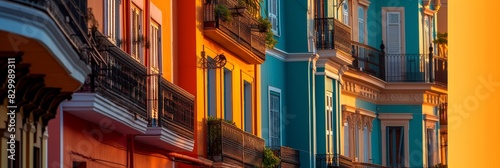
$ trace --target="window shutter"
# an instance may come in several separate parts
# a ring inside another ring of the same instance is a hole
[[[344,24],[349,25],[349,16],[348,12],[349,14],[348,7],[349,9],[348,5],[348,1],[346,1],[345,3],[344,1],[343,8],[343,20]]]
[[[278,10],[277,8],[278,4],[277,0],[270,0],[269,3],[269,21],[271,22],[272,26],[271,31],[272,29],[273,33],[278,34],[278,30],[279,26],[277,15],[278,17]]]
[[[401,32],[400,17],[400,13],[398,12],[388,12],[387,15],[387,43],[387,53],[390,54],[401,54]]]
[[[364,43],[364,32],[365,34],[364,30],[365,26],[364,21],[365,23],[364,18],[364,8],[362,7],[358,7],[358,15],[359,31],[358,29],[359,35],[359,41],[360,43]]]

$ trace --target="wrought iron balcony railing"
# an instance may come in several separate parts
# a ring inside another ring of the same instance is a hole
[[[49,15],[59,27],[68,40],[73,46],[75,50],[80,51],[80,59],[86,63],[88,63],[93,59],[99,58],[98,59],[102,60],[95,48],[89,47],[91,42],[87,34],[87,0],[19,0],[9,0],[11,1],[37,9],[41,10]]]
[[[334,154],[317,154],[316,157],[316,168],[349,168],[353,167],[353,164],[351,159],[342,155]]]
[[[316,47],[319,49],[334,49],[339,50],[347,54],[351,54],[351,28],[343,23],[334,18],[315,18],[316,42]]]
[[[376,49],[367,45],[354,42],[352,42],[352,55],[354,59],[352,67],[359,70],[374,76],[387,82],[424,82],[431,83],[433,82],[445,85],[447,84],[447,58],[433,57],[433,53],[427,54],[386,54],[382,51]]]
[[[159,125],[177,133],[179,135],[185,137],[189,139],[193,139],[194,135],[194,96],[193,96],[182,89],[178,86],[169,82],[163,78],[161,79],[160,96],[160,107],[159,105],[161,119]]]
[[[281,168],[299,168],[300,166],[300,153],[299,151],[289,147],[281,146],[271,146],[273,147],[269,147],[274,153],[275,156],[279,157],[281,162],[280,165]]]
[[[375,164],[369,163],[357,162],[353,162],[353,167],[356,168],[388,168],[385,166],[383,166]]]
[[[256,136],[246,132],[236,127],[236,126],[221,120],[212,120],[208,122],[208,158],[216,162],[223,162],[232,164],[241,167],[260,167],[262,163],[263,158],[264,146],[264,140]]]
[[[246,11],[242,13],[233,14],[233,16],[239,16],[233,18],[232,21],[224,21],[216,14],[216,10],[217,5],[221,5],[231,10],[238,6],[238,0],[214,0],[210,1],[207,1],[204,6],[204,29],[217,29],[222,31],[228,36],[252,52],[260,58],[260,59],[265,60],[265,49],[266,49],[264,33],[252,30],[258,25],[258,21]]]
[[[96,31],[95,34],[96,45],[100,53],[104,60],[100,61],[97,60],[90,63],[92,70],[92,72],[79,92],[92,92],[102,96],[124,108],[137,117],[146,120],[148,119],[146,102],[147,100],[146,94],[147,86],[146,80],[147,74],[146,67],[141,64],[110,42],[107,37]]]

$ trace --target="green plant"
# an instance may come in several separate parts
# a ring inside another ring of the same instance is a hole
[[[263,168],[273,168],[278,167],[280,162],[280,158],[274,155],[274,152],[270,149],[266,147],[267,148],[264,148],[263,166]]]
[[[440,53],[436,53],[440,56],[447,56],[447,48],[448,50],[447,41],[447,33],[438,33],[437,35],[437,39],[434,40],[433,43],[438,45],[438,52]]]
[[[274,37],[274,33],[271,31],[267,31],[265,35],[266,45],[266,47],[271,48],[275,48],[273,47],[277,44],[277,40]]]
[[[268,18],[265,18],[265,19],[261,17],[258,20],[258,24],[257,26],[260,32],[267,32],[271,30],[272,25]]]
[[[220,5],[216,5],[215,9],[214,9],[216,16],[217,17],[223,21],[229,21],[229,23],[232,19],[232,18],[231,14],[229,10],[226,6],[222,5],[218,4]]]
[[[263,1],[264,0],[238,0],[238,4],[241,6],[245,6],[248,12],[253,16],[258,16],[260,12],[260,6]]]
[[[208,116],[207,120],[208,122],[219,121],[223,121],[230,124],[235,125],[236,125],[236,123],[230,120],[223,119],[210,116]]]

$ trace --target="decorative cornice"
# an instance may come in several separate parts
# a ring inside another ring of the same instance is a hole
[[[371,133],[372,129],[372,121],[375,119],[376,115],[374,112],[368,110],[347,105],[343,104],[345,105],[342,105],[342,121],[343,123],[347,122],[350,125],[357,125],[357,128],[361,130],[366,126],[366,127]]]
[[[428,121],[432,121],[436,122],[439,121],[438,117],[434,115],[424,114],[424,120]]]
[[[378,118],[381,120],[409,120],[413,119],[413,115],[410,113],[378,113]]]
[[[424,102],[424,98],[423,94],[418,92],[414,92],[408,91],[409,92],[404,92],[388,93],[380,94],[378,98],[378,102],[381,104],[423,104]]]
[[[287,53],[283,51],[276,48],[271,48],[273,49],[267,48],[266,49],[266,55],[268,55],[276,58],[282,61],[286,61],[287,57]]]

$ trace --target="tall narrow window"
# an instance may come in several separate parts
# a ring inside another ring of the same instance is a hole
[[[269,21],[271,22],[272,26],[271,30],[272,30],[275,35],[279,35],[279,0],[270,0],[268,1],[269,5]]]
[[[327,150],[326,148],[327,154],[333,154],[333,113],[332,115],[333,109],[333,103],[332,92],[326,92],[326,134],[326,142]]]
[[[365,43],[364,39],[365,35],[365,21],[364,17],[365,17],[364,13],[364,8],[361,6],[359,6],[358,9],[358,22],[359,30],[358,28],[359,36],[359,43]]]
[[[253,122],[252,116],[253,118],[252,111],[252,84],[246,81],[244,81],[244,126],[245,124],[244,130],[247,132],[252,133],[253,129],[252,128],[252,120]]]
[[[270,124],[270,146],[281,146],[281,127],[280,98],[280,94],[279,92],[271,91],[269,96],[269,100]]]
[[[403,70],[404,68],[403,63],[403,59],[401,55],[401,24],[400,11],[396,12],[387,12],[386,19],[386,42],[387,54],[386,61],[387,59],[386,68],[387,66],[386,72],[386,76],[388,80],[393,81],[401,81],[403,78]]]
[[[216,75],[215,69],[208,69],[207,76],[207,99],[208,115],[212,117],[216,117]],[[208,61],[213,61],[213,59],[209,57],[208,56]]]
[[[343,19],[343,23],[347,25],[349,25],[349,2],[348,0],[344,0],[343,3],[343,11],[342,9],[343,15],[342,14],[343,18],[342,16]]]
[[[370,156],[370,148],[371,148],[369,143],[370,141],[368,126],[367,128],[366,125],[363,129],[363,150],[364,148],[363,154],[364,158],[363,162],[367,163],[371,163]]]
[[[434,137],[434,130],[432,129],[428,129],[426,130],[427,142],[427,147],[428,155],[427,161],[428,159],[428,164],[427,164],[429,167],[434,166]]]
[[[389,126],[391,127],[386,127],[387,131],[387,154],[387,166],[390,167],[403,167],[405,166],[404,161],[405,161],[404,150],[404,131],[403,127],[399,126]]]
[[[344,135],[344,156],[345,156],[349,157],[350,155],[350,138],[349,127],[350,127],[347,119],[344,124],[344,131],[343,129]]]
[[[105,31],[105,35],[107,35],[112,42],[115,43],[118,38],[119,34],[118,32],[119,30],[118,25],[119,27],[119,8],[117,2],[117,0],[106,0],[104,1],[105,5]]]
[[[160,55],[160,26],[157,22],[151,21],[150,50],[149,64],[150,70],[150,89],[151,111],[154,117],[158,117],[158,92],[159,80],[160,78],[158,74],[159,74],[159,68],[158,64]]]
[[[131,52],[131,56],[135,59],[142,63],[143,62],[142,57],[141,49],[141,45],[143,42],[141,25],[142,21],[141,16],[141,10],[135,6],[132,6],[131,12],[132,12],[131,16],[132,22],[131,27],[132,25],[131,32],[131,39],[132,45],[131,43],[132,48]]]
[[[233,109],[232,101],[233,103],[232,90],[232,71],[226,68],[224,68],[224,118],[227,120],[233,120],[232,107]]]

